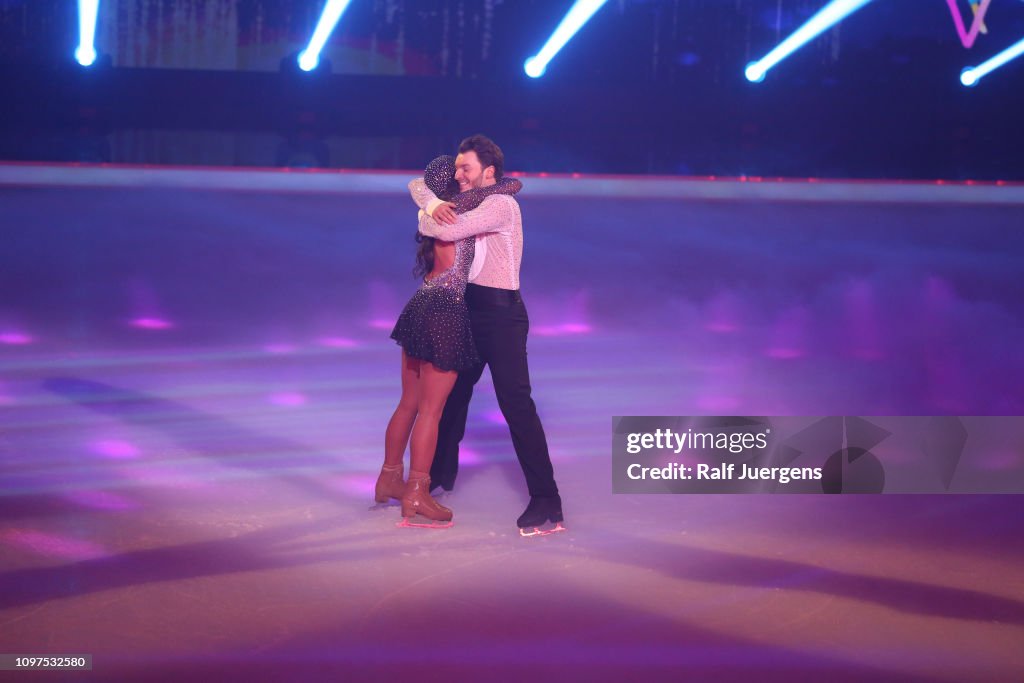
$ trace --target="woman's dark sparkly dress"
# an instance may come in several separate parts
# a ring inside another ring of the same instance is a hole
[[[474,343],[464,295],[475,251],[475,236],[455,241],[455,259],[451,267],[432,278],[425,278],[423,283],[404,308],[390,336],[402,346],[408,356],[428,361],[442,371],[463,371],[481,362]],[[455,167],[452,157],[439,157],[428,166],[425,175],[426,184],[438,197],[456,204],[455,212],[460,214],[478,207],[485,198],[495,193],[516,194],[522,187],[518,180],[505,178],[492,186],[474,189],[452,197]]]

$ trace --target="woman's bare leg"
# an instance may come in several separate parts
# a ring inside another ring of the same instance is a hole
[[[428,476],[434,456],[437,440],[438,426],[445,403],[454,385],[458,375],[456,371],[442,371],[424,360],[420,367],[418,386],[417,416],[412,432],[410,448],[411,452],[410,477],[417,475]]]
[[[437,441],[438,425],[447,398],[455,383],[458,374],[454,371],[442,372],[425,360],[421,364],[418,385],[417,416],[413,427],[410,445],[411,457],[409,476],[401,501],[403,517],[407,526],[423,526],[409,523],[410,518],[421,515],[437,523],[447,523],[442,526],[451,526],[452,511],[438,503],[429,495],[429,473]]]
[[[405,484],[403,473],[403,457],[417,413],[419,375],[421,362],[417,359],[407,357],[403,349],[401,375],[402,393],[399,403],[387,427],[385,437],[385,460],[374,488],[374,499],[379,504],[385,504],[391,499],[400,499],[404,496]]]
[[[404,454],[416,419],[419,399],[421,367],[427,364],[416,358],[408,357],[403,349],[401,357],[401,383],[402,391],[399,403],[388,424],[385,437],[385,466],[395,467],[402,465]]]

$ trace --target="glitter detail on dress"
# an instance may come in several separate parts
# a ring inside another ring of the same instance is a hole
[[[402,346],[408,356],[428,361],[442,371],[463,371],[480,363],[472,334],[464,294],[475,251],[475,236],[455,241],[455,255],[453,265],[433,278],[425,278],[423,283],[404,308],[390,336]],[[425,171],[424,182],[439,198],[456,203],[456,213],[462,213],[478,207],[483,200],[494,194],[515,194],[522,188],[520,181],[507,178],[489,187],[475,189],[459,194],[454,178],[455,171],[454,158],[444,155],[432,161]]]

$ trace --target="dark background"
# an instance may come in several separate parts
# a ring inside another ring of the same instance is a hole
[[[757,85],[743,79],[745,63],[762,56],[825,4],[823,0],[610,0],[535,81],[523,74],[522,62],[537,51],[572,3],[561,0],[354,0],[323,52],[329,66],[309,75],[287,67],[311,34],[324,3],[280,0],[103,0],[96,39],[104,63],[86,71],[71,59],[77,40],[77,3],[69,0],[0,0],[0,159],[238,166],[305,166],[414,169],[474,131],[490,134],[505,148],[509,170],[632,174],[1024,180],[1024,60],[1009,64],[970,90],[959,84],[959,73],[1024,38],[1024,1],[994,0],[985,19],[986,31],[969,50],[961,45],[945,0],[876,0],[787,59]],[[970,6],[960,0],[959,8],[970,26]]]

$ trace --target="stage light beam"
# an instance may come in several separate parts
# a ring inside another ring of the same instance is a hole
[[[88,67],[95,63],[97,56],[95,48],[95,34],[99,5],[99,0],[79,0],[78,4],[79,16],[79,44],[75,51],[75,59],[83,66]]]
[[[832,0],[798,29],[762,58],[748,64],[745,70],[745,77],[752,82],[761,82],[769,70],[807,43],[873,0]]]
[[[303,71],[312,71],[318,66],[320,53],[350,3],[350,0],[327,0],[325,7],[307,47],[298,54],[298,64]]]
[[[1024,38],[1018,42],[977,66],[965,68],[961,73],[960,78],[961,82],[964,86],[971,87],[975,85],[981,78],[1016,58],[1024,54]]]
[[[532,78],[539,78],[544,74],[548,65],[555,56],[608,0],[576,0],[551,36],[538,53],[525,61],[524,66],[525,73]]]

